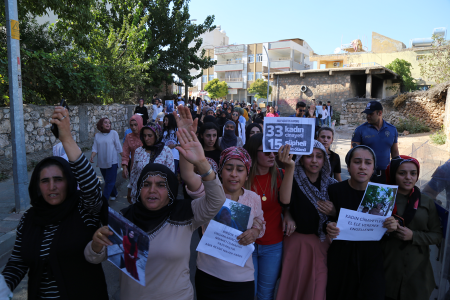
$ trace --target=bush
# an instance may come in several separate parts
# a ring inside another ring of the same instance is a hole
[[[424,132],[428,132],[431,130],[430,129],[423,121],[418,118],[414,116],[408,116],[410,117],[405,119],[401,118],[400,118],[399,122],[396,126],[397,129],[399,133],[400,133],[406,130],[407,131],[411,134],[419,133]]]
[[[333,113],[332,120],[336,120],[335,126],[341,125],[340,124],[340,116],[342,114],[338,111],[334,110]]]
[[[442,130],[439,130],[430,136],[431,141],[435,144],[440,145],[442,145],[446,143],[446,139],[447,137],[445,133],[444,134],[443,125],[441,129]]]

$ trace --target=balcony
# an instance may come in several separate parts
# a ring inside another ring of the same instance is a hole
[[[215,55],[219,55],[231,53],[244,52],[245,48],[245,45],[229,45],[227,46],[217,47],[214,49]]]
[[[229,90],[230,89],[242,89],[244,85],[243,84],[244,81],[243,78],[227,78],[223,81],[227,82]]]
[[[242,71],[244,68],[244,64],[241,62],[237,62],[233,61],[231,62],[219,62],[217,63],[219,64],[215,65],[214,70],[216,72],[235,71]]]
[[[284,49],[288,48],[292,48],[292,41],[283,41],[279,42],[275,42],[269,43],[269,50]]]
[[[277,69],[290,69],[291,63],[291,62],[288,57],[288,59],[286,60],[271,60],[270,63],[270,68]]]

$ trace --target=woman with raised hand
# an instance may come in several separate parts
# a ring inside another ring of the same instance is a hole
[[[219,144],[222,150],[225,150],[226,148],[233,147],[242,147],[244,144],[242,140],[238,135],[237,137],[235,130],[236,126],[240,126],[235,124],[237,123],[230,120],[225,123],[223,131],[223,136],[219,138]]]
[[[386,286],[383,267],[383,253],[380,241],[356,241],[334,240],[328,250],[328,280],[326,288],[326,300],[346,300],[350,299],[385,300]],[[370,147],[363,145],[358,145],[350,150],[345,157],[350,179],[331,185],[328,189],[328,195],[336,210],[330,217],[330,221],[327,225],[326,230],[330,238],[335,239],[339,234],[339,229],[336,224],[341,208],[352,210],[356,211],[362,201],[366,188],[375,169],[376,163],[376,155]],[[391,232],[397,229],[397,222],[393,217],[389,217],[383,222],[383,227],[387,228],[387,232]]]
[[[386,170],[387,184],[398,186],[394,209],[392,214],[402,220],[404,224],[399,224],[394,232],[384,237],[381,242],[384,255],[384,269],[386,281],[386,300],[410,300],[429,299],[436,285],[430,260],[430,245],[440,244],[442,235],[439,218],[434,201],[426,195],[421,193],[420,189],[415,185],[419,177],[420,167],[418,160],[412,157],[401,155],[400,157],[392,159]]]
[[[321,127],[317,133],[317,140],[323,144],[326,150],[327,154],[330,164],[331,168],[330,172],[330,176],[340,182],[342,181],[341,176],[341,163],[339,155],[330,149],[332,143],[334,139],[334,130],[329,127]]]
[[[92,163],[94,163],[94,158],[98,153],[97,161],[97,165],[100,169],[105,182],[103,193],[103,195],[106,199],[115,200],[118,193],[115,185],[117,176],[117,171],[119,160],[119,155],[122,156],[122,146],[118,134],[115,130],[111,130],[111,121],[107,118],[101,118],[97,124],[97,128],[100,132],[95,134],[90,161]]]
[[[133,199],[137,199],[136,196],[138,189],[137,183],[139,176],[146,165],[152,163],[165,165],[167,167],[173,172],[175,172],[174,160],[172,152],[170,148],[166,146],[161,142],[162,134],[162,130],[158,123],[149,123],[148,125],[143,127],[140,132],[140,136],[143,146],[137,149],[135,153],[133,165],[133,169],[131,170],[130,179],[128,186],[128,192],[127,198],[129,203],[132,203]]]
[[[324,231],[324,226],[328,220],[328,216],[334,214],[333,208],[328,196],[328,187],[337,181],[329,177],[330,166],[324,146],[319,141],[314,141],[313,152],[308,155],[297,155],[291,185],[280,190],[290,196],[280,197],[281,204],[289,206],[289,211],[294,221],[292,234],[284,238],[283,259],[281,278],[277,296],[278,299],[296,299],[325,300],[327,281],[327,251],[330,244]]]
[[[164,165],[153,163],[147,164],[140,174],[137,187],[140,187],[135,196],[134,203],[121,211],[124,217],[131,221],[148,234],[150,243],[147,263],[145,269],[145,286],[141,285],[122,272],[121,276],[120,299],[185,300],[193,300],[194,293],[190,278],[189,266],[191,237],[195,229],[211,220],[219,211],[224,203],[226,198],[219,179],[205,158],[202,148],[194,132],[188,132],[185,128],[180,128],[177,133],[181,146],[177,147],[180,152],[181,157],[197,168],[200,174],[204,174],[200,180],[204,189],[204,194],[196,200],[185,200],[175,199],[178,192],[178,182],[175,174]],[[107,236],[113,234],[106,226],[101,228],[93,235],[92,242],[85,247],[85,256],[88,261],[94,263],[99,263],[107,259],[108,246],[112,245]],[[179,106],[179,112],[182,108],[189,114],[189,108]]]
[[[283,250],[283,231],[289,236],[294,230],[294,223],[290,217],[282,219],[282,207],[279,203],[291,201],[288,199],[281,200],[282,197],[290,197],[294,167],[293,155],[289,155],[290,145],[280,147],[278,153],[268,152],[263,152],[263,147],[262,143],[263,137],[262,133],[257,133],[247,140],[245,148],[251,157],[252,163],[248,179],[245,184],[245,188],[258,194],[262,200],[262,208],[266,225],[265,235],[255,241],[255,249],[252,256],[255,270],[255,292],[257,299],[261,299],[265,300],[274,299],[274,294],[276,283],[279,277],[281,266]],[[275,158],[278,154],[279,161],[285,166],[285,170],[278,168]]]
[[[68,110],[59,106],[55,108],[50,122],[57,125],[59,132],[59,138],[67,155],[69,162],[62,158],[53,156],[43,159],[34,169],[29,186],[29,194],[32,207],[25,212],[17,228],[15,245],[11,256],[2,273],[10,290],[14,290],[28,272],[28,299],[108,299],[105,277],[101,266],[91,264],[84,259],[83,252],[86,245],[100,226],[100,212],[102,205],[102,196],[100,184],[94,170],[73,139],[71,134]]]

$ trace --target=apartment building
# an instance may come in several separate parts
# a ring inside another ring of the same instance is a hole
[[[228,83],[228,92],[227,99],[250,102],[254,99],[254,94],[247,93],[247,88],[257,79],[264,79],[262,74],[267,73],[270,61],[270,72],[293,71],[312,69],[312,64],[309,59],[309,54],[312,49],[304,40],[296,38],[297,39],[289,39],[273,42],[220,46],[207,50],[206,55],[217,60],[217,64],[211,68],[203,70],[203,76],[197,86],[197,90],[200,90],[199,95],[204,94],[204,88],[208,82],[216,78]]]

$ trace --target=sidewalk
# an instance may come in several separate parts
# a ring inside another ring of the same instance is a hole
[[[9,258],[15,242],[16,234],[15,230],[23,214],[24,213],[12,213],[15,207],[14,184],[13,178],[11,178],[0,182],[0,190],[2,194],[0,198],[0,266],[4,266]],[[94,158],[95,163],[92,164],[103,189],[104,181],[101,173],[100,168],[96,167],[96,158]],[[116,182],[116,188],[126,180],[122,176],[121,168],[119,166]],[[89,159],[91,155],[91,150],[82,153]],[[28,179],[30,180],[32,174],[31,170],[28,174]],[[26,201],[29,203],[29,197]]]

